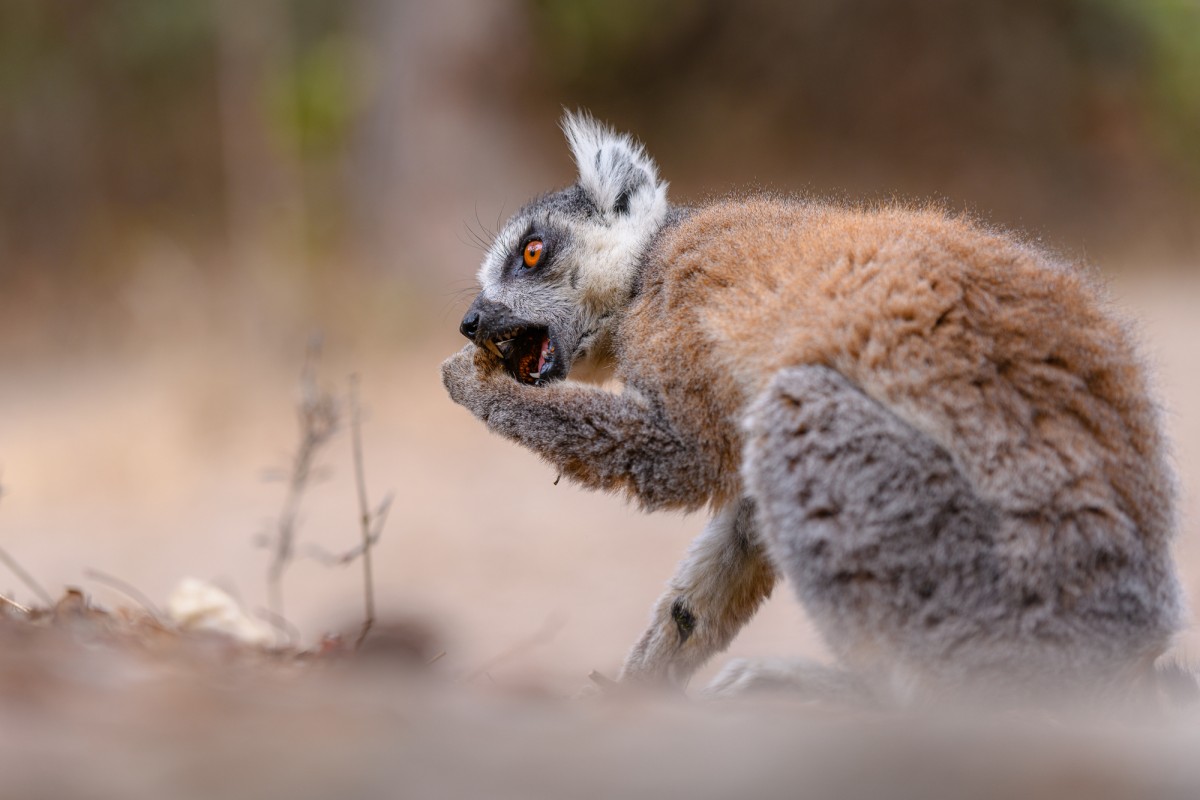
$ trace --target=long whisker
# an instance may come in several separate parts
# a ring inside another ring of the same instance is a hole
[[[502,201],[500,208],[497,215],[495,224],[494,229],[498,232],[501,228],[501,223],[503,216],[504,209],[507,201]]]
[[[468,220],[463,221],[465,231],[470,237],[471,241],[469,242],[459,239],[460,243],[481,251],[485,253],[491,248],[492,242],[480,234],[475,231]]]
[[[460,244],[477,250],[482,249],[477,238],[472,233],[470,239],[464,238],[462,234],[458,232],[455,233],[456,239]]]
[[[455,288],[448,288],[444,294],[445,301],[440,310],[440,317],[445,318],[454,306],[461,305],[479,292],[480,288],[477,281],[473,278],[464,278],[456,282],[466,284]]]
[[[489,230],[480,219],[478,209],[478,203],[476,202],[474,206],[475,216],[476,221],[480,228],[487,236],[490,241],[494,241],[497,235],[496,231]],[[497,231],[500,226],[496,226]]]

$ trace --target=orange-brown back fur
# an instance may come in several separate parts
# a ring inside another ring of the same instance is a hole
[[[1128,331],[1106,311],[1102,295],[1091,277],[1030,247],[939,211],[898,207],[852,208],[767,198],[724,201],[699,210],[663,236],[651,254],[641,290],[622,327],[623,365],[662,388],[677,422],[695,429],[721,464],[722,484],[713,489],[717,506],[739,494],[739,411],[784,367],[806,364],[829,365],[951,453],[983,498],[1024,503],[1032,513],[1051,501],[1089,504],[1128,516],[1139,535],[1162,541],[1170,535],[1172,479],[1163,458],[1163,444],[1143,365],[1132,349]]]

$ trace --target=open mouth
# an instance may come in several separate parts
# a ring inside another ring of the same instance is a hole
[[[502,359],[507,371],[520,382],[532,385],[538,385],[550,378],[556,366],[556,347],[547,327],[541,326],[527,326],[512,329],[484,342],[484,346]]]

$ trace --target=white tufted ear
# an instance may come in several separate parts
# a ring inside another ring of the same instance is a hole
[[[579,171],[578,183],[593,201],[604,217],[613,220],[622,217],[659,219],[667,211],[666,197],[667,183],[659,179],[656,165],[642,145],[626,134],[620,134],[583,111],[565,113],[561,125]]]

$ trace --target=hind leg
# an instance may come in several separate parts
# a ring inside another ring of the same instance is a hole
[[[994,513],[977,498],[947,452],[866,395],[835,371],[822,367],[799,367],[782,371],[750,408],[745,424],[744,477],[747,491],[758,503],[760,528],[774,564],[789,580],[840,661],[889,694],[909,694],[935,672],[939,682],[953,681],[966,653],[1004,634],[1007,617],[999,567],[993,553]]]

